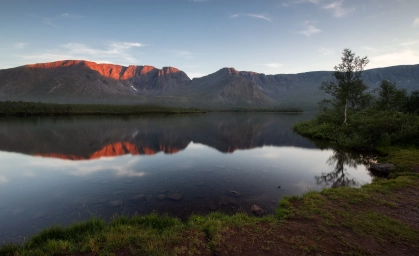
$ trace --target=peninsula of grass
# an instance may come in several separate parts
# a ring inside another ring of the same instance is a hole
[[[309,192],[300,197],[285,197],[279,202],[276,214],[262,217],[250,216],[245,212],[232,215],[227,215],[215,212],[205,216],[193,215],[185,222],[175,218],[153,214],[145,216],[119,217],[107,223],[103,220],[95,218],[68,226],[56,226],[45,229],[22,244],[4,244],[0,249],[0,255],[312,255],[419,255],[419,249],[419,208],[419,165],[417,161],[419,154],[419,149],[415,148],[405,149],[397,147],[380,148],[381,156],[378,160],[396,164],[396,170],[387,178],[375,178],[372,183],[358,188],[342,187]]]
[[[148,105],[144,104],[140,105],[93,104],[62,104],[52,103],[12,101],[7,101],[3,102],[0,102],[0,116],[59,116],[82,115],[136,115],[159,114],[195,114],[211,112],[268,112],[291,113],[300,113],[304,111],[298,108],[242,108],[220,109],[209,109],[187,108],[170,107],[155,105]]]

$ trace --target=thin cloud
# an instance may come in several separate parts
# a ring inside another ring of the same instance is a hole
[[[178,56],[187,58],[191,58],[193,57],[193,53],[189,52],[190,51],[186,51],[180,50],[182,51],[176,51],[175,55],[176,54]]]
[[[260,66],[264,66],[270,68],[279,68],[283,66],[283,64],[279,63],[267,63],[265,64],[257,64]]]
[[[288,7],[292,5],[299,4],[309,3],[317,5],[318,4],[322,1],[320,0],[291,0],[290,2],[286,3],[282,3],[283,8],[284,7]]]
[[[332,11],[333,15],[333,16],[338,18],[343,17],[352,12],[356,9],[354,8],[346,8],[342,7],[344,0],[339,0],[341,1],[336,1],[329,4],[324,5],[323,8],[324,9]]]
[[[293,3],[296,4],[306,3],[319,4],[320,2],[320,0],[294,0]]]
[[[304,24],[305,28],[304,30],[297,32],[304,35],[308,37],[309,37],[316,34],[320,33],[322,30],[319,29],[313,25],[313,22],[306,21]]]
[[[405,49],[405,50],[374,56],[370,58],[370,68],[382,67],[398,65],[409,65],[416,64],[418,63],[419,55],[419,51],[415,51],[410,49]]]
[[[268,17],[268,16],[261,14],[245,14],[249,17],[260,19],[262,19],[267,21],[271,21],[273,20]]]
[[[35,54],[29,55],[24,55],[19,57],[25,60],[48,61],[53,61],[67,59],[78,59],[95,61],[105,63],[112,63],[130,64],[138,62],[136,60],[131,52],[132,48],[139,48],[144,46],[144,44],[133,42],[114,42],[109,44],[103,49],[93,48],[87,45],[79,43],[69,43],[62,45],[57,48],[40,52]]]
[[[413,22],[414,27],[415,26],[419,26],[419,17],[417,17]]]
[[[228,17],[230,18],[237,18],[241,16],[245,16],[253,18],[260,19],[268,21],[272,21],[272,20],[268,15],[264,14],[233,14]]]
[[[368,46],[363,46],[362,49],[364,50],[376,52],[381,51],[380,49]]]
[[[1,175],[0,176],[0,184],[5,184],[9,182],[7,178],[5,176]]]
[[[17,49],[21,49],[25,48],[27,44],[22,42],[17,42],[19,43],[16,43],[12,46]]]
[[[418,43],[419,43],[419,41],[409,41],[407,42],[401,43],[400,46],[404,46],[405,47],[414,45]]]
[[[318,52],[323,55],[331,55],[335,53],[335,50],[334,49],[322,47],[322,48],[319,49]]]
[[[160,51],[166,54],[169,54],[173,56],[188,59],[192,59],[194,58],[194,54],[191,52],[184,50],[179,50],[165,49],[160,50]]]
[[[33,17],[37,18],[41,18],[43,21],[43,23],[49,25],[49,26],[58,27],[57,22],[57,21],[67,19],[77,19],[82,18],[82,16],[77,14],[63,13],[50,17],[38,16],[30,15]]]

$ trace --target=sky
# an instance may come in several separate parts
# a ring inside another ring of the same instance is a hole
[[[368,56],[370,62],[366,69],[407,64],[419,64],[419,0],[146,0],[126,0],[122,1],[108,0],[1,0],[0,17],[0,70],[28,64],[74,59],[123,65],[150,65],[159,68],[170,66],[183,70],[191,78],[207,75],[225,67],[233,67],[241,71],[251,71],[268,74],[284,74],[333,69],[339,63],[344,48],[349,48],[358,56]]]

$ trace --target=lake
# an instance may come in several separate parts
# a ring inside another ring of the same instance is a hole
[[[121,215],[147,214],[153,212],[164,213],[184,219],[193,213],[206,214],[212,211],[220,211],[231,214],[240,211],[250,212],[252,205],[259,205],[269,214],[274,213],[278,202],[284,196],[300,195],[308,191],[344,185],[357,186],[371,182],[372,177],[366,166],[372,157],[359,153],[318,145],[294,133],[291,128],[295,122],[312,118],[314,114],[244,113],[210,113],[197,115],[148,116],[136,117],[73,117],[51,118],[0,118],[0,240],[6,242],[20,242],[44,228],[56,224],[67,224],[97,216],[108,220]]]

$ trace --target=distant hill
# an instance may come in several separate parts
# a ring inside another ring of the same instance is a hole
[[[317,109],[317,103],[326,96],[323,91],[319,90],[322,81],[328,81],[333,79],[331,71],[319,71],[294,74],[286,74],[268,75],[252,72],[238,71],[233,68],[223,68],[216,72],[200,78],[191,79],[182,71],[173,67],[164,67],[160,69],[150,66],[124,66],[109,64],[98,64],[93,62],[80,60],[67,60],[54,62],[34,64],[0,70],[0,101],[13,100],[70,103],[140,104],[142,103],[184,107],[219,108],[232,108],[300,107],[304,109]],[[395,82],[398,87],[405,88],[409,91],[419,89],[419,65],[405,65],[366,70],[363,74],[364,80],[371,90],[378,87],[380,82],[385,79]]]

